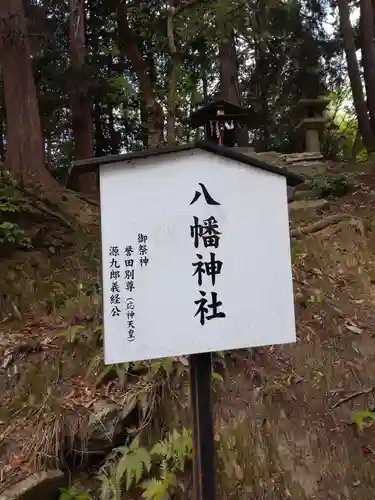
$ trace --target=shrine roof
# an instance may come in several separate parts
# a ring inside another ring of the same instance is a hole
[[[192,113],[189,121],[191,128],[197,128],[205,124],[211,120],[235,120],[241,123],[248,123],[254,120],[255,116],[254,112],[251,109],[238,106],[221,99],[218,99],[200,108]]]
[[[219,146],[213,143],[205,141],[198,141],[192,144],[139,151],[125,154],[100,157],[84,160],[76,161],[72,163],[73,167],[82,170],[86,172],[91,171],[95,171],[97,167],[115,163],[126,162],[152,157],[195,150],[200,149],[231,160],[242,163],[248,166],[260,169],[275,174],[285,176],[288,186],[295,186],[304,182],[304,178],[297,174],[289,171],[285,168],[276,166],[254,157],[236,151],[236,148],[230,148],[223,146]]]

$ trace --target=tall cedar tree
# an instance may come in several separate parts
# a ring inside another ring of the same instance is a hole
[[[6,167],[10,170],[14,177],[22,183],[37,183],[46,187],[56,186],[56,182],[45,167],[44,146],[35,84],[32,69],[26,19],[22,0],[1,0],[0,5],[0,60],[3,72],[4,96],[7,122]]]
[[[128,58],[134,72],[137,77],[142,101],[144,102],[144,111],[146,116],[148,137],[148,147],[153,148],[160,146],[163,142],[164,122],[164,113],[160,104],[156,99],[153,84],[148,73],[148,68],[146,63],[140,52],[138,45],[137,35],[129,23],[128,10],[125,2],[121,0],[113,0],[117,16],[118,26],[118,35],[119,33],[118,43],[121,50]]]
[[[372,129],[364,96],[359,67],[356,55],[355,38],[350,19],[350,10],[348,0],[338,0],[339,13],[340,19],[341,32],[343,39],[349,77],[352,90],[354,104],[358,120],[359,127],[366,147],[369,153],[375,153],[375,135]]]
[[[238,71],[237,54],[233,29],[230,29],[219,49],[220,77],[220,90],[219,92],[220,98],[238,106],[242,106],[238,80]],[[244,126],[236,132],[238,146],[248,146],[248,134],[247,127]]]
[[[360,18],[361,36],[361,47],[363,70],[367,100],[367,104],[370,116],[370,120],[373,132],[375,135],[375,50],[374,46],[375,36],[375,21],[374,12],[371,0],[360,0]]]
[[[69,44],[70,52],[72,81],[70,87],[70,100],[72,116],[72,124],[74,143],[75,159],[80,160],[93,157],[93,143],[94,139],[93,126],[93,122],[92,101],[84,73],[86,61],[85,24],[85,4],[84,0],[69,0],[70,15],[69,20]],[[85,173],[80,175],[77,180],[79,189],[88,193],[97,191],[97,176],[92,173]]]

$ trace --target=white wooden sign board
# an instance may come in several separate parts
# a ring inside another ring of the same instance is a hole
[[[100,166],[100,177],[105,357],[107,364],[180,355],[294,342],[296,338],[291,265],[286,178],[200,149],[195,149]]]

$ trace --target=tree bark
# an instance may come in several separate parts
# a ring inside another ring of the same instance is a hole
[[[367,98],[367,106],[369,111],[371,124],[374,135],[375,133],[375,54],[374,43],[375,39],[374,16],[374,11],[371,0],[360,0],[360,9],[361,39],[361,48],[363,67],[364,78]]]
[[[270,135],[269,124],[270,120],[269,101],[270,94],[269,83],[269,68],[267,54],[267,44],[266,37],[269,14],[265,0],[258,0],[255,12],[255,16],[256,32],[254,37],[255,47],[255,60],[257,61],[255,73],[259,75],[257,83],[257,93],[256,95],[258,103],[257,109],[261,118],[262,127],[260,133],[259,143],[261,151],[268,151],[270,142]]]
[[[177,48],[174,35],[174,29],[173,22],[177,5],[176,0],[169,0],[167,16],[167,35],[170,61],[168,80],[167,118],[167,144],[173,146],[176,142],[176,131],[175,127],[176,119],[176,115],[177,88],[180,66],[182,62],[182,58]]]
[[[0,103],[0,163],[3,165],[5,162],[6,153],[4,139],[6,136],[6,113],[4,99],[3,92],[1,92]]]
[[[0,4],[0,62],[2,66],[4,89],[4,94],[7,122],[7,141],[6,166],[21,184],[32,183],[49,188],[58,186],[55,179],[50,175],[45,166],[44,147],[36,90],[31,61],[26,19],[22,0],[2,0]]]
[[[108,103],[107,107],[108,119],[109,138],[110,154],[114,155],[119,154],[121,141],[121,132],[115,129],[115,119],[113,109],[113,105]]]
[[[85,19],[84,0],[69,0],[70,17],[69,18],[69,41],[71,70],[70,101],[72,117],[72,125],[74,140],[74,151],[76,160],[81,160],[93,157],[93,141],[94,137],[93,122],[92,102],[84,74],[84,70],[86,62],[85,25]],[[97,192],[97,182],[95,173],[80,174],[77,180],[79,189],[85,192]]]
[[[356,135],[352,145],[351,155],[351,159],[355,161],[358,154],[358,152],[361,146],[361,143],[362,137],[359,129],[357,129]]]
[[[99,101],[97,99],[93,109],[94,129],[95,145],[95,149],[94,153],[96,157],[100,157],[106,155],[106,150],[105,143],[106,143],[103,130],[102,117],[102,108]]]
[[[358,62],[356,57],[355,38],[352,26],[350,20],[350,12],[348,0],[338,0],[341,33],[343,38],[349,77],[351,85],[354,103],[358,120],[359,128],[361,132],[364,142],[369,154],[375,152],[375,136],[372,129],[365,100],[359,68]]]
[[[238,106],[242,106],[238,80],[237,54],[235,44],[234,33],[232,29],[226,39],[221,45],[219,51],[220,73],[220,89],[219,96],[220,98]],[[237,131],[236,136],[238,145],[243,147],[248,146],[248,131],[247,126],[242,126],[242,128]]]
[[[200,65],[202,84],[203,96],[203,100],[204,104],[208,104],[209,98],[208,91],[207,64],[207,59],[204,50],[204,45],[200,52]]]
[[[156,100],[153,86],[150,78],[148,74],[148,68],[139,50],[136,34],[129,24],[127,8],[126,4],[121,0],[116,0],[115,3],[119,32],[119,45],[121,49],[130,61],[134,72],[137,77],[140,90],[141,96],[145,104],[145,110],[147,114],[148,147],[155,148],[163,144],[164,122],[164,114],[160,103]]]

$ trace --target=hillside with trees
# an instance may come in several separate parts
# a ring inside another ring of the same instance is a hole
[[[178,0],[137,2],[130,0],[0,0],[0,500],[115,500],[143,498],[157,500],[193,498],[191,465],[192,447],[187,356],[105,366],[103,360],[103,338],[98,173],[71,168],[73,161],[195,142],[197,135],[188,122],[193,111],[218,98],[251,110],[251,121],[235,136],[238,148],[304,175],[307,182],[289,194],[294,288],[298,340],[296,344],[214,354],[215,433],[219,499],[372,500],[375,482],[374,464],[375,442],[374,299],[375,225],[375,4],[373,0]],[[326,124],[320,135],[322,152],[306,155],[295,109],[301,99],[329,99],[325,114]]]

